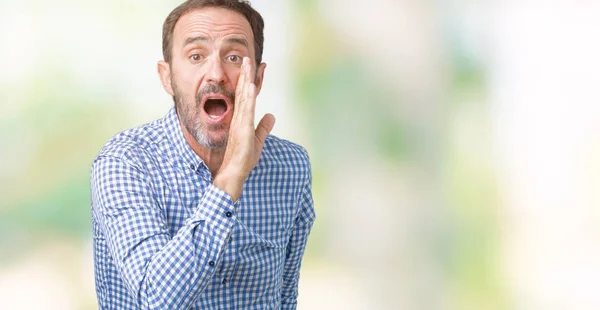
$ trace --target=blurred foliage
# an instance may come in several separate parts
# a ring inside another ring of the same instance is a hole
[[[295,14],[299,24],[306,25],[299,30],[297,45],[301,51],[295,61],[295,86],[298,104],[307,116],[312,129],[310,133],[316,150],[319,154],[314,158],[325,162],[319,164],[326,164],[331,161],[335,161],[341,150],[359,149],[364,138],[373,139],[374,152],[392,161],[401,161],[404,157],[408,140],[405,136],[407,131],[394,115],[386,114],[386,102],[396,102],[400,100],[394,93],[378,84],[363,67],[366,59],[349,48],[321,17],[317,9],[318,1],[296,1],[295,5],[298,9]]]
[[[445,87],[441,107],[443,124],[424,124],[428,128],[438,128],[439,141],[427,141],[437,144],[432,148],[443,152],[434,156],[442,161],[434,170],[440,172],[444,195],[439,211],[448,214],[433,243],[435,259],[444,269],[444,275],[452,297],[447,309],[504,309],[506,305],[499,263],[498,195],[492,166],[476,160],[492,154],[472,154],[478,151],[492,149],[486,142],[490,139],[487,120],[486,84],[484,68],[470,53],[459,37],[449,36],[454,39],[448,41],[449,82]],[[387,102],[402,104],[404,99],[394,90],[384,88],[363,68],[367,58],[356,53],[343,42],[320,14],[317,1],[295,1],[299,23],[305,26],[300,29],[298,46],[302,49],[296,62],[296,87],[299,102],[310,123],[312,142],[315,146],[317,171],[315,179],[322,178],[315,193],[316,199],[328,201],[326,188],[330,180],[328,167],[347,152],[375,154],[383,161],[381,165],[415,163],[420,153],[417,146],[424,133],[396,115],[390,114]],[[463,136],[457,121],[466,121],[477,134],[467,136],[474,147],[463,149]],[[325,214],[324,222],[335,221],[335,217],[322,205],[318,214]],[[319,236],[310,240],[323,246]],[[415,235],[416,242],[427,242]],[[460,118],[466,112],[471,118]],[[318,248],[314,243],[308,249]]]
[[[106,141],[113,132],[107,131],[103,123],[110,119],[118,128],[126,117],[114,105],[106,103],[82,89],[78,80],[63,70],[57,71],[52,68],[41,68],[35,78],[30,79],[28,85],[21,85],[12,89],[0,88],[0,93],[15,92],[22,94],[16,114],[7,121],[2,122],[3,132],[12,134],[3,136],[3,144],[10,152],[8,157],[15,162],[3,162],[5,166],[18,164],[16,169],[4,169],[11,172],[2,174],[2,187],[0,194],[3,198],[0,212],[0,246],[3,250],[1,256],[14,256],[15,251],[26,251],[32,245],[44,243],[49,238],[74,238],[82,242],[88,238],[91,230],[89,207],[89,168],[95,155],[102,146],[98,141]]]
[[[451,77],[447,96],[449,104],[445,113],[448,123],[444,136],[444,164],[442,168],[445,195],[451,216],[447,220],[449,234],[443,238],[441,255],[445,260],[451,285],[456,291],[456,309],[507,309],[506,292],[501,273],[500,216],[499,212],[500,204],[497,179],[492,162],[491,128],[488,111],[486,71],[460,39],[449,41],[449,59]]]

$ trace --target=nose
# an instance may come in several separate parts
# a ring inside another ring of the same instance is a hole
[[[222,60],[218,57],[212,57],[209,61],[206,76],[207,82],[212,84],[221,85],[227,82],[227,78],[224,70]]]

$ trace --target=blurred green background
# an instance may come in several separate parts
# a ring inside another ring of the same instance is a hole
[[[264,60],[268,65],[256,113],[272,112],[278,119],[273,133],[307,147],[313,166],[313,188],[318,218],[311,235],[301,274],[299,309],[600,309],[600,242],[600,93],[600,45],[597,34],[600,5],[590,2],[505,1],[493,4],[489,1],[343,0],[254,0],[253,4],[266,20]],[[95,309],[90,217],[89,168],[97,152],[114,133],[162,117],[173,103],[160,85],[155,64],[161,57],[161,28],[165,17],[180,1],[20,1],[0,0],[0,309]]]

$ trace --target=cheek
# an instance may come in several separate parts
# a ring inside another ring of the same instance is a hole
[[[236,89],[240,73],[240,69],[241,68],[232,66],[227,69],[227,73],[228,80],[234,90]]]
[[[174,78],[173,82],[177,83],[178,88],[180,93],[188,94],[193,93],[195,94],[198,87],[202,79],[202,73],[200,68],[192,66],[189,64],[183,64],[176,67],[176,71],[174,73]]]

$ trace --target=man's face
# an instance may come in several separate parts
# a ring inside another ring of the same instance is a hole
[[[226,146],[230,124],[235,106],[235,93],[243,57],[248,57],[254,62],[255,57],[253,32],[250,25],[243,15],[226,9],[213,7],[194,10],[182,16],[175,26],[172,40],[172,60],[170,66],[163,62],[158,65],[164,88],[175,98],[177,112],[184,128],[200,145],[211,148],[222,148]],[[261,64],[257,70],[256,85],[260,90],[265,64]]]

